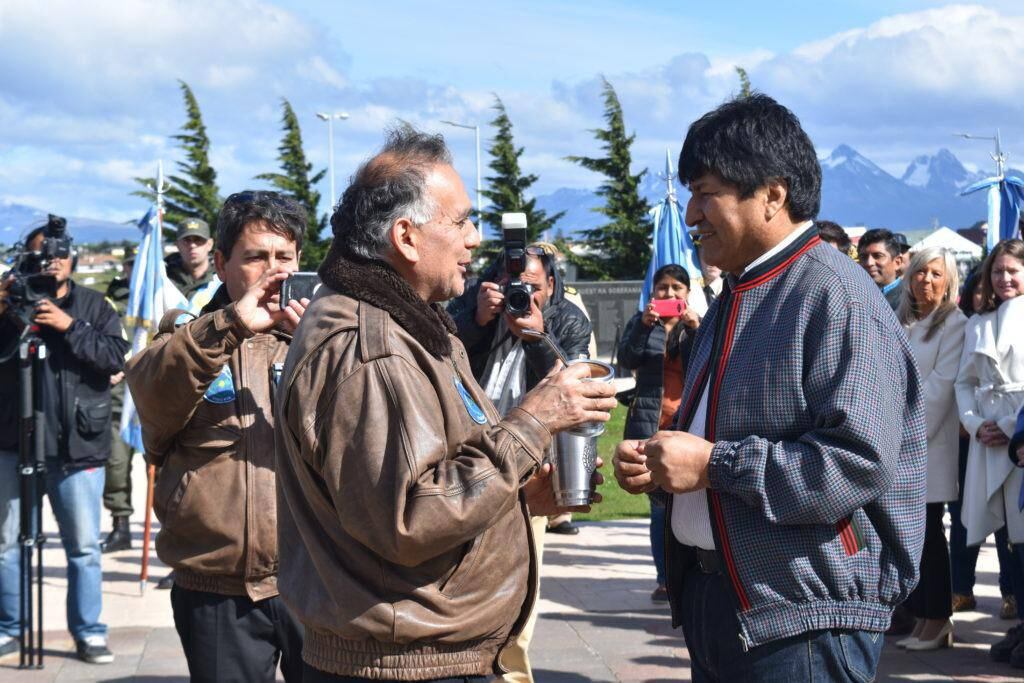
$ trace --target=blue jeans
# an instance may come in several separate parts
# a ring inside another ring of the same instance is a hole
[[[648,496],[650,503],[650,542],[653,560],[656,570],[658,586],[665,586],[666,582],[665,569],[665,557],[666,507],[661,498]]]
[[[47,461],[46,490],[59,526],[62,544],[66,553],[68,586],[66,607],[68,629],[76,640],[95,635],[106,636],[107,626],[99,622],[102,605],[102,581],[100,539],[100,515],[105,475],[103,467],[65,472],[52,461]],[[17,473],[18,453],[0,450],[0,634],[18,636],[20,613],[20,545],[18,541],[20,530],[20,477]]]
[[[719,681],[785,681],[791,683],[810,681],[840,681],[852,683],[866,683],[873,681],[884,640],[883,633],[844,630],[812,631],[752,648],[744,652],[739,638],[740,630],[733,608],[734,598],[727,578],[720,574],[704,574],[696,567],[686,573],[680,597],[682,627],[690,657],[692,680],[696,683]]]

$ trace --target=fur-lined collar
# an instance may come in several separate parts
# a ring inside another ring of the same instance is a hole
[[[318,272],[322,281],[333,290],[386,311],[399,325],[420,342],[427,351],[437,358],[450,357],[452,349],[449,333],[456,334],[456,325],[440,304],[427,304],[391,266],[380,260],[368,260],[344,252],[335,240]]]

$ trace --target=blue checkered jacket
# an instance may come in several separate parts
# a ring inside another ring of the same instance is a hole
[[[819,240],[813,226],[781,253],[731,283],[703,321],[693,348],[678,425],[687,430],[706,383],[710,382],[706,434],[714,446],[709,467],[709,508],[716,547],[731,583],[744,648],[818,629],[886,630],[894,606],[904,600],[916,584],[925,523],[926,429],[921,385],[908,340],[880,291],[851,259]],[[669,531],[669,591],[678,591],[692,554],[685,552]]]

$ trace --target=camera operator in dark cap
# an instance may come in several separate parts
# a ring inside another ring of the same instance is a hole
[[[23,330],[32,324],[48,349],[41,381],[45,420],[46,491],[58,523],[68,563],[67,623],[81,659],[90,663],[112,663],[113,657],[107,646],[107,626],[99,621],[102,606],[100,532],[100,510],[105,477],[104,464],[111,450],[111,417],[110,378],[122,370],[129,346],[117,314],[101,293],[76,285],[71,279],[75,259],[63,219],[51,215],[47,225],[30,231],[18,263],[35,265],[15,268],[0,285],[0,408],[0,554],[0,656],[17,650],[20,618],[19,573],[20,488],[16,473],[19,461],[18,394],[19,380],[17,350]],[[51,291],[44,294],[37,283],[48,282]]]

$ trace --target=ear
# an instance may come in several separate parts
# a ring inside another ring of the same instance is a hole
[[[412,221],[404,217],[395,221],[391,228],[389,235],[391,245],[396,255],[410,264],[417,264],[420,259],[420,249],[422,245],[423,234]]]
[[[226,282],[226,268],[225,268],[227,260],[221,250],[217,249],[214,253],[214,263],[216,272],[218,277],[222,282]]]
[[[785,209],[788,198],[788,186],[784,180],[780,178],[774,178],[769,180],[766,186],[766,193],[764,209],[766,222],[771,222],[779,213]]]

